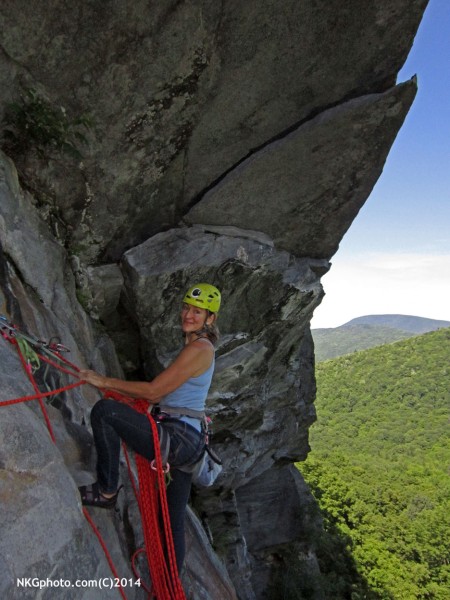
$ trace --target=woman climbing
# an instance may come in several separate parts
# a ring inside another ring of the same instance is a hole
[[[151,405],[159,404],[159,410],[165,418],[157,421],[159,434],[164,429],[171,435],[168,461],[171,466],[171,480],[167,488],[167,499],[178,571],[181,571],[185,553],[184,530],[185,511],[190,492],[192,474],[179,469],[193,464],[201,457],[204,446],[204,436],[201,430],[201,419],[185,415],[203,412],[214,369],[214,343],[219,335],[215,324],[221,300],[220,292],[215,286],[202,283],[191,287],[184,297],[181,313],[181,325],[185,340],[184,347],[171,365],[149,382],[137,382],[105,377],[91,370],[81,371],[80,376],[88,383],[98,388],[111,390],[132,398],[146,399]],[[122,440],[137,453],[149,460],[154,460],[154,446],[151,425],[146,414],[141,414],[127,404],[111,399],[102,399],[95,404],[91,413],[91,421],[97,456],[97,482],[79,488],[83,505],[111,508],[116,504],[118,490],[120,444]],[[167,416],[163,413],[166,407]]]

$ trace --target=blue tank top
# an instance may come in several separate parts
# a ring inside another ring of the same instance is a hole
[[[198,411],[204,411],[208,392],[211,384],[215,363],[214,356],[211,365],[205,372],[198,376],[189,379],[176,389],[165,396],[160,402],[160,409],[164,412],[164,406],[175,408],[186,408]],[[184,416],[179,418],[199,430],[201,429],[200,420],[192,417]]]

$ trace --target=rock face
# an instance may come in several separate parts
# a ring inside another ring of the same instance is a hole
[[[91,476],[86,471],[90,466],[89,454],[90,436],[81,425],[95,399],[88,390],[81,392],[75,390],[66,397],[57,397],[55,406],[47,407],[58,444],[52,443],[41,413],[33,402],[0,408],[0,493],[2,500],[1,584],[3,597],[20,598],[36,598],[36,588],[19,586],[16,579],[27,578],[62,580],[74,583],[79,579],[98,579],[111,573],[102,550],[82,514],[75,482]],[[13,164],[1,153],[0,172],[0,231],[2,252],[1,289],[0,301],[3,310],[24,324],[29,331],[48,339],[56,333],[67,341],[71,349],[71,359],[81,365],[90,360],[100,368],[105,368],[104,357],[114,369],[114,351],[107,339],[95,336],[88,319],[76,299],[74,281],[63,249],[53,240],[45,224],[36,213],[28,195],[20,190]],[[2,372],[2,400],[31,395],[33,391],[13,346],[2,339],[0,349]],[[108,520],[102,523],[116,563],[126,578],[131,576],[128,560],[124,556],[112,523]],[[54,593],[67,598],[92,598],[91,590],[70,589],[46,590],[47,598]],[[51,388],[57,388],[67,382],[52,374],[53,379],[46,378]],[[43,382],[41,369],[37,375],[38,381]]]
[[[36,598],[36,589],[30,582],[21,587],[16,580],[26,578],[44,582],[45,598],[105,598],[105,590],[66,587],[66,583],[75,585],[78,580],[97,582],[113,576],[102,549],[83,515],[76,487],[92,481],[95,468],[92,438],[85,424],[98,395],[84,386],[57,396],[47,408],[56,439],[56,446],[51,440],[38,406],[33,402],[0,407],[0,484],[2,537],[0,555],[1,591],[4,598]],[[82,368],[91,367],[120,377],[122,373],[111,339],[94,327],[77,300],[74,280],[65,251],[53,239],[47,226],[36,213],[29,194],[20,189],[13,164],[0,151],[0,240],[1,244],[0,303],[2,311],[30,333],[47,340],[56,335],[71,349],[70,360]],[[193,562],[187,567],[185,587],[199,598],[213,599],[219,589],[223,598],[237,598],[224,566],[215,555],[195,515],[189,512],[188,542]],[[123,479],[127,489],[118,518],[93,510],[92,515],[103,536],[120,577],[133,579],[130,567],[130,543],[135,550],[142,544],[142,534],[132,491],[124,468]],[[34,393],[13,346],[0,337],[1,390],[1,400],[13,399]],[[42,367],[36,374],[37,383],[56,389],[68,383],[68,378],[57,371],[46,373]],[[192,569],[198,566],[198,556],[207,556],[203,563],[208,575],[193,581]],[[134,587],[126,590],[128,598],[145,598],[143,590]],[[65,582],[57,589],[45,585],[46,579]],[[109,269],[101,272],[110,278]]]
[[[74,584],[78,580],[97,580],[111,574],[102,550],[81,512],[76,486],[67,466],[75,467],[76,453],[68,451],[67,445],[75,445],[67,433],[57,410],[50,410],[50,415],[57,437],[59,447],[65,446],[65,457],[51,441],[43,420],[30,405],[21,404],[1,409],[0,430],[0,494],[2,506],[0,521],[2,533],[0,571],[1,575],[0,591],[3,598],[36,598],[39,588],[17,582],[26,578],[39,580],[68,581]],[[3,344],[0,350],[2,369],[2,399],[30,394],[30,388],[17,355]],[[116,532],[110,522],[103,520],[102,525],[116,564],[125,577],[132,577],[128,562],[121,553]],[[48,589],[45,597],[92,599],[92,591],[88,589],[68,589],[65,585],[58,588]]]
[[[328,261],[317,259],[300,259],[254,240],[203,231],[199,228],[173,230],[159,234],[124,255],[125,297],[133,299],[126,307],[139,323],[145,371],[153,373],[173,359],[173,349],[179,347],[178,311],[179,297],[195,277],[208,281],[214,279],[222,291],[224,305],[219,322],[225,333],[218,346],[211,410],[221,424],[216,437],[227,466],[221,484],[233,489],[276,464],[305,458],[307,453],[307,430],[315,415],[312,404],[314,393],[313,354],[310,333],[306,326],[322,296],[318,273],[328,270]],[[172,302],[165,299],[175,291],[179,292]]]
[[[19,101],[19,92],[33,87],[53,107],[63,106],[70,118],[89,113],[95,122],[82,160],[60,154],[51,145],[38,148],[32,141],[20,151],[4,142],[19,171],[5,154],[0,155],[0,311],[43,340],[58,335],[71,350],[71,361],[113,375],[154,376],[180,349],[178,318],[180,296],[193,281],[210,281],[222,289],[224,301],[219,323],[222,332],[208,408],[214,419],[216,447],[226,466],[213,490],[194,490],[187,529],[188,553],[183,581],[189,598],[253,600],[278,597],[273,589],[284,564],[296,554],[311,598],[323,598],[315,555],[310,494],[292,464],[308,454],[308,428],[314,420],[314,354],[308,323],[323,294],[320,278],[329,269],[331,256],[379,177],[390,148],[414,98],[417,82],[395,83],[426,5],[426,0],[382,0],[372,3],[305,0],[270,1],[212,3],[203,0],[155,2],[72,3],[56,0],[42,4],[4,1],[0,6],[0,116],[8,114],[8,102]],[[31,404],[0,408],[0,492],[4,505],[1,551],[2,597],[27,597],[16,586],[16,577],[27,576],[95,579],[109,574],[106,561],[80,510],[75,486],[92,480],[93,458],[88,415],[98,394],[84,387],[56,399],[50,409],[58,446],[52,445],[38,409]],[[92,513],[99,521],[123,576],[129,577],[129,555],[143,540],[128,483],[120,507],[122,520]],[[11,345],[0,339],[1,363],[6,371],[1,400],[31,392]],[[37,372],[39,382],[58,386],[66,377]],[[64,522],[64,531],[48,537],[57,522]],[[132,589],[127,597],[142,597],[142,590]],[[25,533],[28,540],[27,557],[22,558]]]
[[[215,186],[184,216],[187,223],[206,223],[214,225],[235,225],[243,228],[260,230],[270,235],[276,246],[297,256],[330,257],[337,251],[338,243],[357,214],[381,173],[386,156],[386,146],[390,146],[415,94],[415,82],[410,82],[391,89],[382,94],[374,94],[345,102],[320,114],[281,138],[266,145],[231,171]],[[336,153],[337,143],[341,151]]]
[[[282,11],[274,0],[216,3],[206,0],[153,2],[120,0],[110,5],[86,2],[69,5],[63,0],[38,5],[5,1],[0,10],[0,26],[3,33],[0,57],[0,85],[7,101],[16,97],[21,85],[38,88],[55,104],[65,106],[71,114],[91,113],[95,120],[95,133],[80,167],[66,160],[46,164],[30,155],[22,166],[54,213],[61,236],[89,261],[119,259],[124,250],[165,228],[172,227],[200,197],[230,170],[258,150],[330,108],[367,95],[383,93],[394,86],[396,74],[406,58],[427,0],[385,0],[363,4],[358,0],[345,1],[284,0]],[[379,140],[380,131],[368,133],[377,158],[378,172],[409,101],[405,103],[387,141]],[[343,132],[338,130],[334,144],[334,163],[342,160],[349,173],[360,168],[344,160],[352,151]],[[354,138],[367,123],[367,113],[364,124],[354,120]],[[358,205],[367,197],[368,183]],[[339,190],[335,203],[344,202]],[[338,183],[330,177],[332,190]]]

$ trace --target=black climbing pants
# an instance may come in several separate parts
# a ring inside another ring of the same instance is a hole
[[[154,446],[151,426],[146,415],[139,413],[131,407],[115,400],[103,399],[95,404],[91,413],[91,421],[97,454],[97,473],[100,490],[108,494],[117,491],[119,475],[120,441],[123,440],[132,450],[150,460],[154,459]],[[178,419],[169,418],[157,426],[166,428],[170,435],[170,447],[168,461],[171,466],[171,481],[167,488],[167,498],[178,570],[180,573],[184,561],[185,545],[184,525],[186,508],[190,493],[192,475],[175,468],[195,463],[202,455],[204,444],[203,435],[193,427]]]

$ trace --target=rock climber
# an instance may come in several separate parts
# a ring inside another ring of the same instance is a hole
[[[153,413],[155,405],[159,404],[159,413],[165,416],[161,421],[156,416],[159,433],[163,427],[171,435],[168,461],[171,466],[171,480],[167,488],[167,498],[177,565],[179,573],[184,562],[185,546],[184,524],[186,507],[190,493],[192,474],[177,468],[196,463],[203,454],[204,442],[200,419],[183,414],[183,409],[203,412],[214,369],[214,343],[219,339],[216,321],[221,301],[221,294],[215,286],[203,282],[191,287],[184,296],[181,312],[181,326],[185,342],[181,351],[173,362],[151,381],[128,381],[104,376],[90,370],[81,371],[80,376],[88,383],[100,389],[111,390],[132,398],[146,399]],[[113,399],[101,399],[94,406],[91,413],[91,422],[97,456],[97,482],[79,488],[83,505],[110,508],[114,507],[118,496],[120,444],[122,440],[134,451],[149,460],[155,459],[152,431],[147,415],[139,413],[131,406]],[[170,415],[164,415],[165,406],[170,411]],[[174,414],[174,409],[179,410],[179,414]]]

